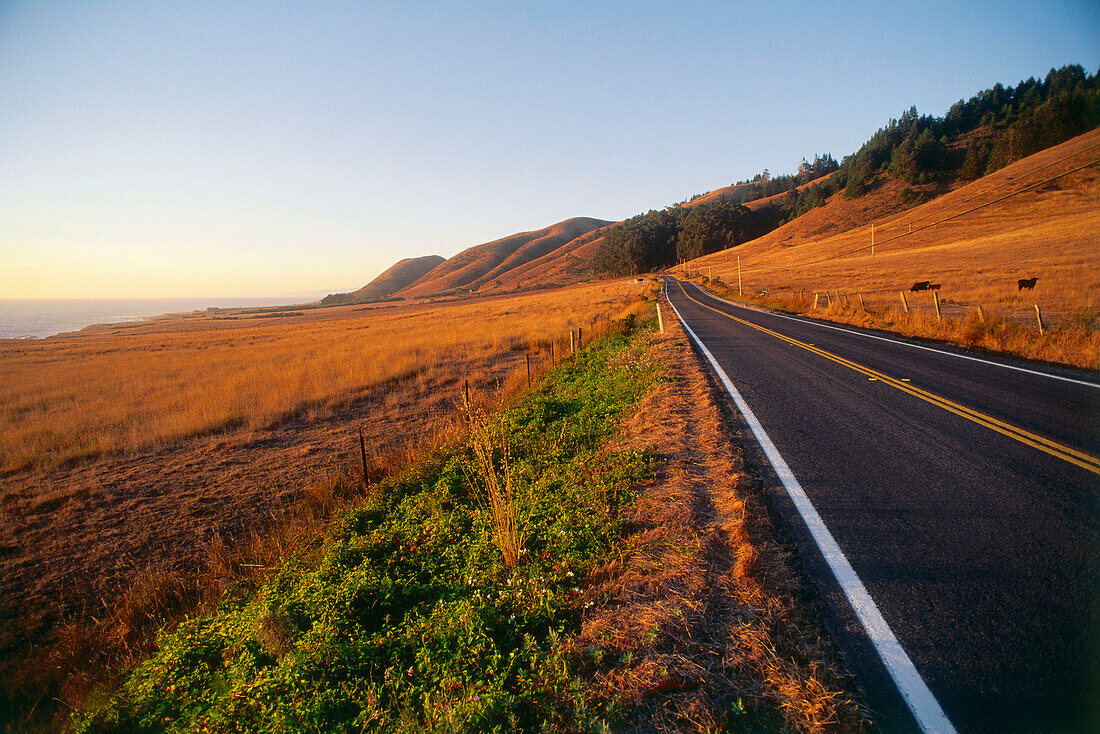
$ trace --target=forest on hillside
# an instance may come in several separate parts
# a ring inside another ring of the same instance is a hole
[[[815,208],[839,192],[850,200],[866,195],[878,175],[884,172],[911,185],[938,184],[946,186],[979,178],[1009,164],[1085,132],[1100,124],[1100,76],[1086,73],[1079,64],[1051,70],[1042,81],[1031,77],[1012,88],[1000,84],[954,104],[943,117],[920,115],[914,106],[873,134],[859,150],[838,162],[829,154],[815,156],[814,162],[804,160],[797,173],[772,177],[767,170],[739,183],[722,201],[685,206],[680,204],[638,215],[609,229],[592,263],[596,274],[629,275],[657,270],[752,240]],[[920,193],[907,189],[912,204],[920,203]]]

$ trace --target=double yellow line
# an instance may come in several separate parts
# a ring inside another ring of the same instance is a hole
[[[680,284],[681,289],[685,296],[696,304],[751,328],[818,355],[946,410],[957,415],[1096,474],[1100,474],[1100,459],[994,418],[867,367],[843,358],[810,344],[786,336],[777,332],[742,319],[697,300]]]

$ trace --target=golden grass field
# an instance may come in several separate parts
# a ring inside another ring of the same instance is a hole
[[[19,691],[33,711],[40,697],[77,701],[107,671],[136,661],[149,651],[156,628],[206,603],[214,603],[233,578],[261,575],[300,545],[314,542],[331,513],[362,491],[358,431],[365,433],[369,477],[380,476],[454,434],[467,380],[473,405],[488,410],[526,387],[528,356],[535,379],[567,354],[570,330],[583,329],[585,340],[652,306],[653,286],[620,279],[510,296],[306,310],[277,318],[251,312],[189,314],[135,324],[102,326],[37,342],[0,340],[0,589],[0,690]],[[0,722],[8,702],[0,697]]]
[[[905,291],[910,307],[922,316],[900,317],[906,333],[944,338],[978,316],[979,305],[989,320],[1006,319],[1035,332],[1022,340],[1023,350],[989,339],[982,345],[992,349],[1005,348],[1023,356],[1097,368],[1099,343],[1095,338],[1064,349],[1028,347],[1027,340],[1042,347],[1034,307],[1039,304],[1046,325],[1055,326],[1092,321],[1100,307],[1100,167],[1092,165],[1029,190],[1033,184],[1100,159],[1100,129],[1030,157],[910,210],[898,204],[903,183],[886,178],[868,196],[848,202],[838,193],[828,204],[746,245],[692,261],[685,266],[693,272],[719,277],[737,293],[739,257],[744,295],[767,291],[769,298],[810,301],[817,292],[821,309],[839,295],[854,304],[861,294],[867,307],[881,311],[902,308],[900,292]],[[941,328],[935,317],[931,292],[908,293],[912,283],[925,280],[940,284],[941,313],[957,327]],[[1018,290],[1017,279],[1039,277],[1034,290]],[[876,323],[888,327],[900,319],[892,315]],[[876,245],[873,258],[870,249],[872,220]],[[1023,191],[998,203],[1000,197]],[[935,322],[934,330],[920,326]]]
[[[263,429],[302,412],[413,374],[430,381],[477,357],[533,347],[567,335],[569,330],[617,317],[639,286],[618,281],[495,299],[357,309],[346,307],[281,319],[219,321],[200,319],[154,324],[144,330],[48,339],[40,342],[0,341],[0,472],[9,473],[33,466],[46,466],[77,458],[149,447],[194,435],[235,428]]]

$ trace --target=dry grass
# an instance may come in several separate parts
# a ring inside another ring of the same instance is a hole
[[[321,532],[340,508],[364,494],[364,487],[343,474],[314,477],[296,504],[281,510],[260,528],[254,528],[247,536],[228,542],[217,534],[197,549],[197,571],[190,572],[159,559],[136,566],[111,600],[102,599],[63,620],[49,640],[29,651],[25,663],[0,665],[8,700],[0,700],[0,717],[11,731],[63,730],[69,709],[79,706],[93,687],[107,683],[118,671],[142,661],[155,650],[154,634],[166,625],[174,624],[200,609],[213,609],[230,585],[251,589],[282,561],[293,556],[305,560],[318,550]],[[274,618],[256,630],[258,641],[269,649],[278,649],[278,620]],[[373,477],[384,473],[383,464],[376,462],[371,468]]]
[[[626,282],[605,282],[527,295],[388,307],[326,309],[261,327],[247,320],[174,319],[136,328],[0,346],[0,421],[7,473],[0,488],[0,583],[5,590],[0,608],[0,725],[17,732],[56,728],[63,706],[78,703],[94,682],[149,653],[156,629],[216,600],[235,582],[260,579],[287,556],[311,552],[331,515],[388,470],[406,465],[425,450],[452,441],[466,429],[454,410],[468,379],[474,410],[492,410],[527,388],[526,349],[535,379],[550,366],[550,345],[559,359],[577,326],[592,336],[644,308],[649,287]],[[279,623],[276,618],[254,631],[264,645],[278,650]],[[368,437],[367,483],[360,475],[357,427],[366,425]],[[96,444],[68,445],[68,436],[105,434]],[[38,441],[28,440],[28,425],[37,426]]]
[[[811,610],[790,550],[778,542],[759,486],[747,476],[740,450],[731,443],[708,381],[693,356],[678,322],[671,322],[657,342],[660,358],[670,365],[672,380],[657,385],[624,428],[627,446],[656,448],[665,460],[658,479],[642,489],[631,518],[636,531],[624,542],[621,559],[597,570],[589,580],[588,597],[601,603],[586,616],[577,651],[597,663],[592,685],[599,697],[620,701],[632,715],[625,730],[643,732],[790,731],[861,731],[870,725],[852,695],[853,683],[843,672],[818,616]]]
[[[1037,324],[1022,323],[1004,310],[941,306],[942,317],[937,317],[931,295],[906,293],[908,313],[899,295],[897,306],[861,306],[858,296],[839,291],[829,295],[819,294],[815,308],[813,294],[770,293],[766,296],[750,298],[747,302],[792,313],[805,314],[831,321],[869,328],[889,330],[906,336],[933,339],[969,348],[1093,370],[1100,369],[1100,333],[1097,329],[1100,309],[1085,307],[1061,319],[1052,327],[1044,314],[1045,331],[1040,335]],[[721,284],[709,283],[704,286],[722,297],[735,298],[735,291]]]
[[[618,317],[625,303],[640,288],[620,280],[519,296],[452,303],[337,311],[342,318],[320,322],[313,317],[280,319],[280,324],[257,326],[239,320],[230,328],[207,329],[205,321],[184,323],[194,327],[181,332],[171,323],[152,333],[51,339],[38,343],[0,341],[0,473],[160,445],[190,436],[238,428],[263,429],[307,411],[349,398],[411,374],[429,382],[482,355],[529,349],[559,339],[571,328],[586,327]]]
[[[491,521],[494,541],[501,553],[506,567],[511,570],[518,565],[527,535],[526,527],[520,525],[517,509],[517,499],[513,489],[507,437],[502,427],[495,429],[490,424],[487,415],[481,411],[467,411],[471,444],[474,452],[474,472],[467,472],[467,478],[474,491],[474,496]],[[496,456],[500,458],[498,470]]]
[[[1096,368],[1098,356],[1095,341],[1073,335],[1061,343],[1038,339],[1034,308],[1037,303],[1049,325],[1081,324],[1082,315],[1100,308],[1100,167],[1093,166],[969,214],[921,229],[939,220],[1000,197],[1097,158],[1100,130],[1094,130],[915,208],[898,212],[895,205],[899,182],[886,180],[867,196],[848,203],[839,193],[828,204],[753,242],[691,262],[689,270],[721,279],[737,291],[739,258],[745,295],[767,290],[770,298],[820,294],[840,292],[853,300],[861,293],[867,306],[879,312],[901,306],[899,291],[904,291],[924,316],[901,321],[888,317],[875,324],[906,323],[911,333],[927,336],[974,331],[965,325],[978,308],[1030,329],[983,336],[983,346],[1034,358]],[[942,329],[928,322],[927,313],[932,307],[930,293],[907,294],[911,283],[926,280],[940,284],[943,316],[961,326]],[[812,223],[842,222],[839,234],[815,237]],[[1040,279],[1033,291],[1019,291],[1016,280],[1036,276]],[[871,243],[870,221],[875,221],[875,255],[867,248]]]

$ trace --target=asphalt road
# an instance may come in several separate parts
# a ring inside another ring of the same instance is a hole
[[[948,720],[959,731],[1100,731],[1100,443],[1100,386],[1093,376],[986,358],[965,359],[966,352],[913,347],[913,342],[756,311],[711,298],[692,285],[669,280],[666,293],[674,307],[728,375],[805,492]],[[812,541],[789,505],[784,507],[802,554],[820,583],[835,633],[869,690],[885,729],[915,728],[915,723],[826,565],[813,561]]]

